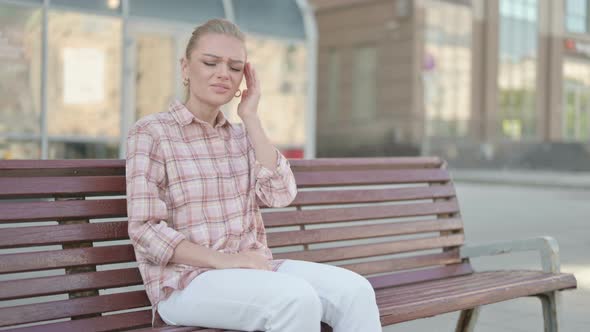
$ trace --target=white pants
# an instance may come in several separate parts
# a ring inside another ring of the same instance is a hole
[[[282,264],[277,272],[251,269],[221,269],[204,272],[192,281],[185,289],[173,292],[167,300],[160,302],[158,309],[160,316],[168,325],[194,326],[247,331],[320,332],[320,320],[332,326],[334,332],[356,331],[361,332],[373,332],[382,331],[379,312],[376,303],[375,294],[371,285],[363,276],[349,270],[330,265],[296,260],[287,260]]]

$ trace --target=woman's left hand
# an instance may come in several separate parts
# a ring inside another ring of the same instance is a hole
[[[257,115],[257,110],[261,94],[260,84],[257,77],[256,73],[251,63],[247,62],[244,68],[244,72],[246,83],[247,88],[242,91],[241,100],[238,105],[238,109],[237,111],[239,117],[243,120],[247,118],[252,117]]]

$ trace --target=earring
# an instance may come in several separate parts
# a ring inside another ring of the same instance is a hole
[[[241,96],[242,92],[241,90],[237,90],[237,92],[234,96],[237,98]]]
[[[183,84],[185,87],[188,86],[190,81],[189,82],[189,78],[184,78],[183,83]]]

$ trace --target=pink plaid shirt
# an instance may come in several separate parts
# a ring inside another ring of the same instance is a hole
[[[158,302],[167,298],[175,290],[185,288],[197,275],[212,269],[169,262],[177,245],[185,239],[197,244],[225,253],[235,253],[245,250],[255,250],[268,257],[274,272],[284,260],[273,260],[272,254],[267,245],[265,229],[259,208],[260,202],[272,207],[283,207],[289,205],[297,194],[296,183],[288,161],[277,149],[277,167],[274,171],[266,168],[255,159],[255,152],[244,126],[240,124],[231,124],[220,111],[214,128],[209,124],[198,119],[180,101],[173,101],[167,111],[146,116],[136,122],[127,137],[126,176],[128,230],[148,297],[152,305],[154,318]]]

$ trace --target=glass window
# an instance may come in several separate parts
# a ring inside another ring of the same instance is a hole
[[[564,140],[572,141],[587,142],[590,136],[590,62],[579,60],[569,59],[564,62],[563,70],[564,76],[563,99],[562,134]]]
[[[54,6],[59,7],[61,6],[77,10],[94,12],[104,14],[119,15],[121,8],[121,0],[112,0],[90,1],[68,0],[51,0],[51,5]]]
[[[49,141],[64,140],[79,144],[93,144],[84,142],[104,140],[104,144],[111,140],[117,140],[120,134],[120,116],[121,30],[121,18],[108,17],[61,11],[50,11],[48,21],[49,34],[48,65],[47,71],[48,79],[47,89],[48,97],[48,127]],[[53,158],[65,158],[64,150],[54,149]],[[79,151],[90,151],[88,148]]]
[[[333,123],[337,123],[337,118],[339,117],[340,109],[340,68],[341,54],[338,50],[334,49],[330,49],[328,56],[328,71],[329,69],[328,78],[328,110],[330,119]]]
[[[94,159],[118,159],[119,142],[117,140],[110,142],[94,142],[90,141],[84,142],[81,141],[53,138],[52,137],[48,147],[48,159],[85,159],[89,158]]]
[[[565,17],[565,22],[566,28],[569,32],[580,33],[586,33],[589,31],[588,26],[588,0],[566,0]]]
[[[39,158],[40,112],[40,98],[41,72],[40,68],[41,52],[41,36],[42,14],[41,9],[0,3],[0,159],[20,159]]]
[[[26,138],[16,137],[4,136],[0,138],[0,160],[17,159],[41,159],[41,145],[39,140],[30,140]]]
[[[424,90],[424,101],[426,117],[425,130],[428,137],[458,137],[467,135],[471,111],[471,56],[472,16],[471,7],[446,1],[432,0],[425,4],[426,11],[425,16],[425,43],[422,67],[422,75]]]
[[[501,0],[500,4],[500,15],[503,17],[514,18],[512,19],[523,20],[533,22],[537,22],[537,0]]]
[[[533,0],[501,0],[500,5],[499,43],[500,51],[498,74],[498,95],[499,110],[497,128],[500,136],[511,140],[534,139],[536,135],[536,105],[535,101],[536,95],[536,75],[538,24],[537,17],[538,3]]]
[[[352,115],[355,120],[362,121],[375,119],[377,108],[377,79],[376,75],[377,59],[377,51],[375,46],[362,46],[354,50],[353,68],[352,91],[352,101],[353,105],[352,110]]]
[[[177,0],[173,1],[149,0],[129,0],[129,12],[130,16],[150,17],[160,20],[169,20],[177,22],[180,21],[195,25],[202,23],[211,18],[218,17],[225,17],[222,1],[218,0]]]

